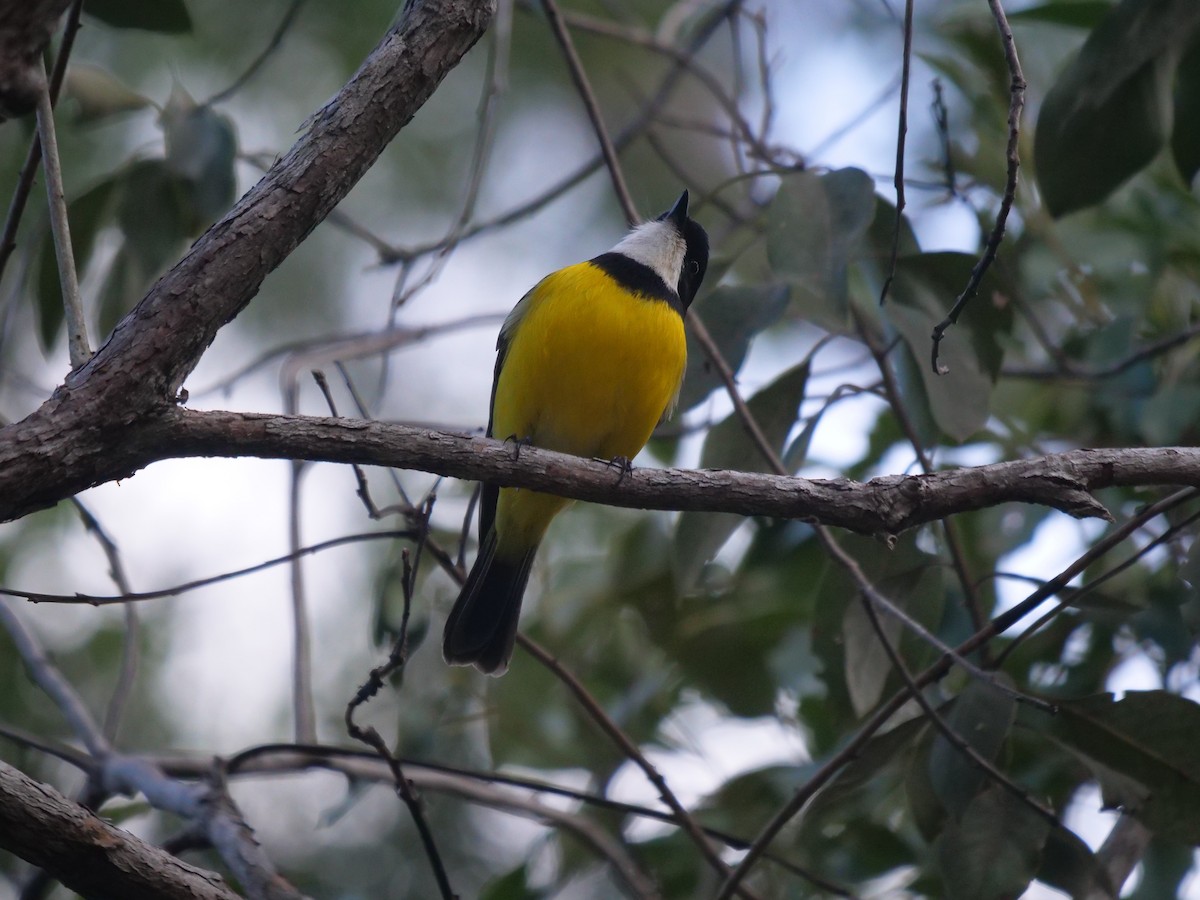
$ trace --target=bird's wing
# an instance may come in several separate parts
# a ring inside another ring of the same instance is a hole
[[[497,339],[497,354],[489,405],[489,418],[486,436],[506,440],[513,435],[494,435],[494,409],[497,388],[500,376],[512,338],[520,324],[533,304],[535,296],[544,283],[545,279],[525,294],[504,320]],[[484,538],[494,523],[499,488],[485,483],[482,488],[480,504],[480,540]],[[515,436],[518,440],[526,436]]]

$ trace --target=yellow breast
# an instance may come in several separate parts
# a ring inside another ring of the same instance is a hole
[[[686,363],[686,344],[682,316],[665,301],[631,293],[598,267],[583,262],[548,276],[527,296],[506,325],[508,343],[496,384],[492,414],[494,438],[528,440],[535,446],[586,457],[632,459],[644,446],[656,424],[676,399]],[[499,493],[495,522],[498,558],[517,561],[540,541],[550,521],[569,501],[529,490],[503,489]]]
[[[529,305],[512,332],[497,383],[493,412],[493,436],[527,438],[537,446],[583,456],[604,458],[636,456],[678,393],[686,360],[686,345],[682,317],[669,303],[629,292],[604,271],[586,262],[549,275],[527,299]]]

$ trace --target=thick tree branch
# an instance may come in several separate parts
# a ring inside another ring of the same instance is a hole
[[[216,874],[198,869],[116,827],[47,786],[0,761],[0,846],[51,873],[67,887],[86,897],[131,900],[239,900]]]
[[[120,324],[92,359],[73,373],[46,403],[26,419],[0,429],[0,464],[7,474],[45,487],[57,480],[72,486],[66,493],[56,491],[25,507],[26,511],[74,494],[86,484],[108,481],[106,460],[134,437],[126,429],[162,414],[219,330],[248,304],[264,280],[337,205],[486,29],[494,10],[494,0],[413,0],[388,34],[336,97],[311,118],[302,137],[226,215],[208,230]]]
[[[379,465],[549,491],[577,499],[635,508],[712,511],[786,518],[809,518],[866,534],[892,534],[951,515],[1012,501],[1052,506],[1077,517],[1108,517],[1107,511],[1091,494],[1102,488],[1118,486],[1200,486],[1200,448],[1082,449],[1028,459],[917,475],[884,476],[864,483],[844,479],[818,480],[719,470],[637,469],[632,476],[619,480],[610,464],[526,447],[515,460],[511,445],[489,439],[419,427],[351,419],[193,411],[173,407],[157,417],[123,429],[124,437],[93,470],[99,477],[85,484],[77,475],[63,483],[23,481],[19,466],[10,466],[0,444],[0,521],[12,520],[96,483],[125,478],[154,461],[182,457],[260,457]]]

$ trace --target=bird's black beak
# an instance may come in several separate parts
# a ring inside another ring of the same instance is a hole
[[[670,221],[682,232],[684,226],[688,219],[688,206],[689,198],[688,191],[684,190],[679,197],[671,209],[658,217],[658,221]]]

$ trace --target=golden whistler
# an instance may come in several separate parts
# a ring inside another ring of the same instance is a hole
[[[641,450],[657,423],[673,410],[687,361],[683,317],[703,279],[708,261],[708,238],[703,228],[688,216],[688,195],[685,190],[671,209],[654,220],[637,225],[607,253],[547,275],[522,298],[503,323],[499,336],[487,435],[584,457],[630,460]],[[570,502],[564,498],[528,490],[484,485],[480,507],[478,556],[446,623],[442,654],[450,664],[474,666],[496,676],[507,670],[515,639],[521,603],[535,553],[551,520]]]

